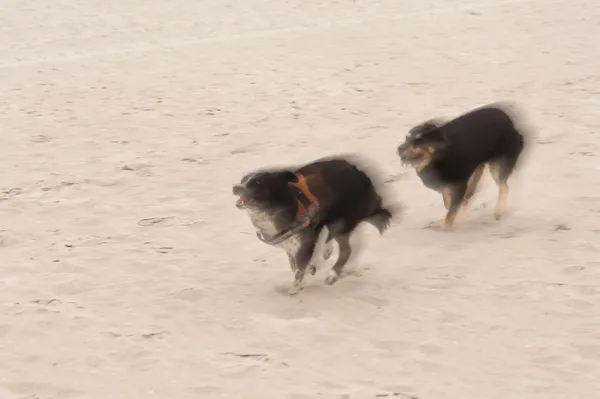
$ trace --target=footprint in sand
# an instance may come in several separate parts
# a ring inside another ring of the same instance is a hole
[[[152,171],[153,165],[149,164],[138,163],[136,164],[128,164],[121,167],[121,170],[126,171],[132,171],[137,172],[137,175],[145,177],[149,177],[154,175]]]
[[[165,226],[166,222],[173,221],[174,217],[173,216],[170,216],[166,217],[161,217],[149,218],[141,219],[137,224],[141,226],[147,227],[160,224]]]
[[[201,301],[204,297],[204,293],[196,288],[186,288],[176,293],[172,294],[172,297],[186,302],[191,302],[193,303]]]
[[[16,187],[15,188],[3,189],[0,193],[0,201],[3,200],[7,200],[23,193],[23,189]]]

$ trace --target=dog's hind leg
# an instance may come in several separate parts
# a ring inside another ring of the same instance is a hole
[[[352,251],[349,240],[349,233],[334,237],[339,245],[339,256],[334,266],[333,266],[325,280],[327,285],[331,285],[338,281],[339,278],[344,267],[350,258]]]
[[[315,275],[317,268],[317,264],[322,261],[326,261],[331,255],[333,251],[333,244],[329,239],[329,231],[325,225],[320,231],[314,248],[313,254],[309,263],[307,270],[311,275]]]
[[[509,189],[507,183],[508,178],[513,169],[503,160],[497,160],[490,163],[490,170],[493,178],[497,185],[498,185],[499,191],[498,201],[495,210],[494,215],[497,220],[501,219],[506,212]]]
[[[483,172],[485,168],[485,164],[480,164],[475,170],[471,176],[469,180],[463,201],[462,205],[467,206],[469,201],[474,194],[482,176]]]
[[[293,285],[288,292],[290,295],[294,295],[300,292],[303,288],[303,281],[310,262],[314,254],[315,246],[315,242],[313,239],[302,244],[296,253],[288,256],[290,258],[290,262],[294,271],[294,281]]]

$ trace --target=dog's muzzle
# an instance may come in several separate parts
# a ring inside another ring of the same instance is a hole
[[[401,144],[403,145],[398,146],[397,150],[397,154],[402,158],[404,153],[408,148],[409,147],[405,144]]]
[[[244,186],[240,185],[235,185],[233,188],[233,194],[239,197],[237,201],[236,202],[236,207],[239,209],[244,209],[247,202],[246,196],[246,190]]]
[[[409,146],[405,144],[401,144],[397,149],[397,154],[399,155],[401,163],[403,164],[407,164],[410,160],[409,151],[408,152]]]

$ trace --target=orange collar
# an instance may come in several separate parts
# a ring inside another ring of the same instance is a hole
[[[290,182],[289,184],[293,186],[299,190],[305,198],[307,202],[305,205],[300,198],[297,199],[298,205],[297,212],[297,216],[303,215],[308,207],[317,201],[317,199],[311,192],[308,186],[306,177],[301,174],[296,174],[297,182]]]

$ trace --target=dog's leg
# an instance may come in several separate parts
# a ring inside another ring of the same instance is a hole
[[[333,250],[332,242],[327,242],[329,235],[329,230],[325,226],[320,230],[314,249],[313,254],[309,263],[308,267],[308,271],[311,275],[315,275],[317,268],[317,264],[328,259],[331,255]]]
[[[288,259],[293,273],[296,273],[297,269],[297,268],[295,256],[296,255],[288,253]]]
[[[344,267],[348,261],[352,253],[352,249],[350,245],[349,238],[349,234],[343,234],[335,238],[339,245],[339,256],[335,264],[329,273],[325,280],[326,285],[331,285],[337,282]]]
[[[467,206],[469,201],[474,194],[482,176],[483,172],[485,168],[485,164],[480,164],[475,170],[469,180],[467,187],[462,205]]]
[[[509,189],[507,183],[508,177],[508,173],[504,169],[503,165],[501,161],[496,161],[490,164],[490,169],[492,176],[494,180],[498,186],[499,192],[498,200],[494,214],[496,220],[500,220],[506,211]]]
[[[442,193],[444,205],[446,210],[448,210],[450,206],[452,197],[452,193],[453,187],[451,186],[447,186],[442,189]]]
[[[451,192],[451,196],[447,214],[444,221],[443,228],[445,230],[450,230],[452,229],[459,210],[464,198],[465,193],[467,186],[467,182],[462,182],[452,188]]]
[[[303,242],[298,250],[295,254],[290,256],[294,259],[289,261],[295,266],[294,277],[294,281],[293,285],[288,292],[290,295],[294,295],[300,292],[303,288],[303,281],[310,261],[313,256],[315,247],[315,240],[313,239],[308,241]]]

